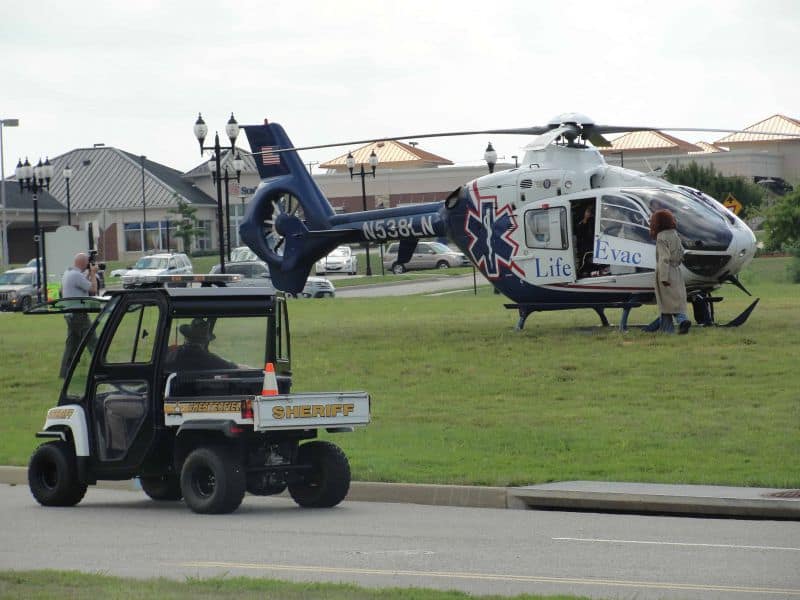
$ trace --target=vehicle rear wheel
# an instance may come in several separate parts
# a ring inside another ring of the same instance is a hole
[[[60,441],[45,444],[38,447],[32,456],[28,468],[28,479],[31,492],[35,499],[43,506],[73,506],[79,503],[86,493],[87,485],[78,480],[76,455],[72,446],[66,442]]]
[[[246,480],[244,468],[233,452],[224,447],[216,446],[212,447],[200,447],[191,452],[185,461],[181,472],[180,485],[182,493],[187,505],[196,513],[209,514],[221,514],[233,512],[241,504],[246,488]]]
[[[438,262],[437,261],[436,267],[439,269],[446,269],[450,268],[450,267],[449,263],[443,260],[442,260]]]
[[[407,270],[406,269],[404,265],[399,263],[395,263],[392,267],[391,269],[394,274],[398,274],[398,275],[403,273]]]
[[[183,496],[180,485],[180,479],[175,475],[165,475],[163,476],[141,477],[140,481],[143,491],[152,499],[158,501],[179,501]]]
[[[288,487],[290,495],[299,506],[307,508],[328,508],[339,504],[345,497],[349,489],[351,474],[348,460],[344,453],[338,446],[326,441],[313,441],[300,446],[298,450],[298,464],[305,465],[310,465],[310,469],[304,472],[303,480],[299,483],[290,483]]]

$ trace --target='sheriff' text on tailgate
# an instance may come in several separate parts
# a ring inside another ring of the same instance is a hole
[[[272,419],[285,419],[308,418],[347,416],[354,410],[354,404],[350,403],[341,404],[337,403],[326,405],[322,404],[300,405],[280,405],[272,407]]]

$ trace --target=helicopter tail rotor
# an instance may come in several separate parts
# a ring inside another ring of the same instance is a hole
[[[276,123],[244,127],[253,152],[257,168],[263,181],[248,206],[239,230],[241,238],[257,255],[269,265],[272,280],[277,288],[290,293],[298,293],[302,290],[313,263],[338,245],[338,238],[329,234],[330,219],[335,213],[324,195],[308,173],[297,152],[291,150],[292,144],[283,128]]]

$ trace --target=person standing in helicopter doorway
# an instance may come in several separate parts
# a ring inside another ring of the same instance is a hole
[[[673,315],[678,323],[678,332],[683,335],[689,332],[691,322],[686,315],[687,305],[685,283],[680,268],[683,258],[683,249],[681,241],[676,230],[676,221],[670,210],[662,209],[654,212],[650,220],[650,235],[656,242],[655,293],[660,315],[660,331],[674,334]]]

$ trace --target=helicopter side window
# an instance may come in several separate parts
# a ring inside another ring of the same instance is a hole
[[[525,214],[525,231],[526,245],[531,248],[560,249],[568,249],[567,216],[567,211],[565,207],[552,207],[552,208],[528,210]]]
[[[604,234],[643,243],[654,244],[653,240],[650,238],[648,221],[637,204],[630,199],[619,196],[604,195],[602,198],[600,232]]]

